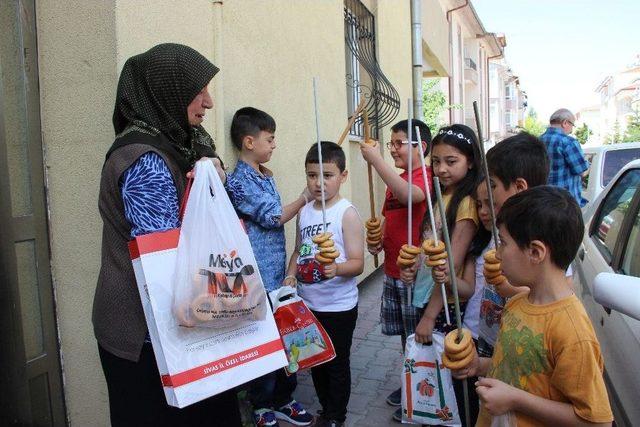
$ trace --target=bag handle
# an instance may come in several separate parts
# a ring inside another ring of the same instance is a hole
[[[181,201],[179,212],[179,221],[182,222],[186,208],[187,202],[192,186],[194,179],[195,178],[188,178],[185,190],[183,197]]]

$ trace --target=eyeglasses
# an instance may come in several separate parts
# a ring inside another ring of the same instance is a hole
[[[408,141],[404,140],[396,140],[394,141],[390,141],[386,143],[386,145],[387,149],[391,150],[392,146],[396,151],[399,150],[404,144],[408,144]]]
[[[401,145],[405,145],[409,144],[409,140],[397,140],[393,141],[390,141],[385,144],[387,148],[389,150],[393,147],[396,151],[400,149],[403,146]],[[413,145],[416,146],[418,145],[418,141],[413,141]]]
[[[575,126],[574,122],[570,121],[571,120],[566,120],[571,126],[575,127]]]

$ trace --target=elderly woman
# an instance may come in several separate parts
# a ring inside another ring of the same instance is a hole
[[[102,172],[99,199],[99,208],[103,222],[102,253],[101,268],[94,300],[93,313],[94,332],[98,342],[100,358],[108,387],[111,421],[113,426],[146,425],[201,425],[240,426],[237,398],[232,390],[182,409],[170,407],[166,403],[127,247],[128,241],[139,235],[179,227],[179,203],[185,190],[186,174],[200,156],[216,157],[213,141],[201,125],[207,109],[212,108],[213,103],[208,91],[209,82],[219,70],[201,54],[189,47],[177,44],[161,44],[126,61],[119,79],[113,122],[116,138],[106,157]],[[220,161],[215,162],[221,175]]]

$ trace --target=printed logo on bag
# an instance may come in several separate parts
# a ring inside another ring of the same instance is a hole
[[[232,273],[235,269],[239,269],[243,267],[243,262],[241,258],[236,256],[238,251],[233,250],[228,254],[210,254],[209,261],[209,267],[219,267],[227,269],[229,273]]]

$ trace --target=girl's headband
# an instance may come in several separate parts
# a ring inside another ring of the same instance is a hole
[[[447,134],[445,135],[455,136],[459,139],[461,139],[465,140],[468,144],[472,145],[472,141],[467,137],[466,137],[461,133],[456,133],[451,130],[452,129],[447,130],[441,129],[438,133],[438,135],[442,135]]]

